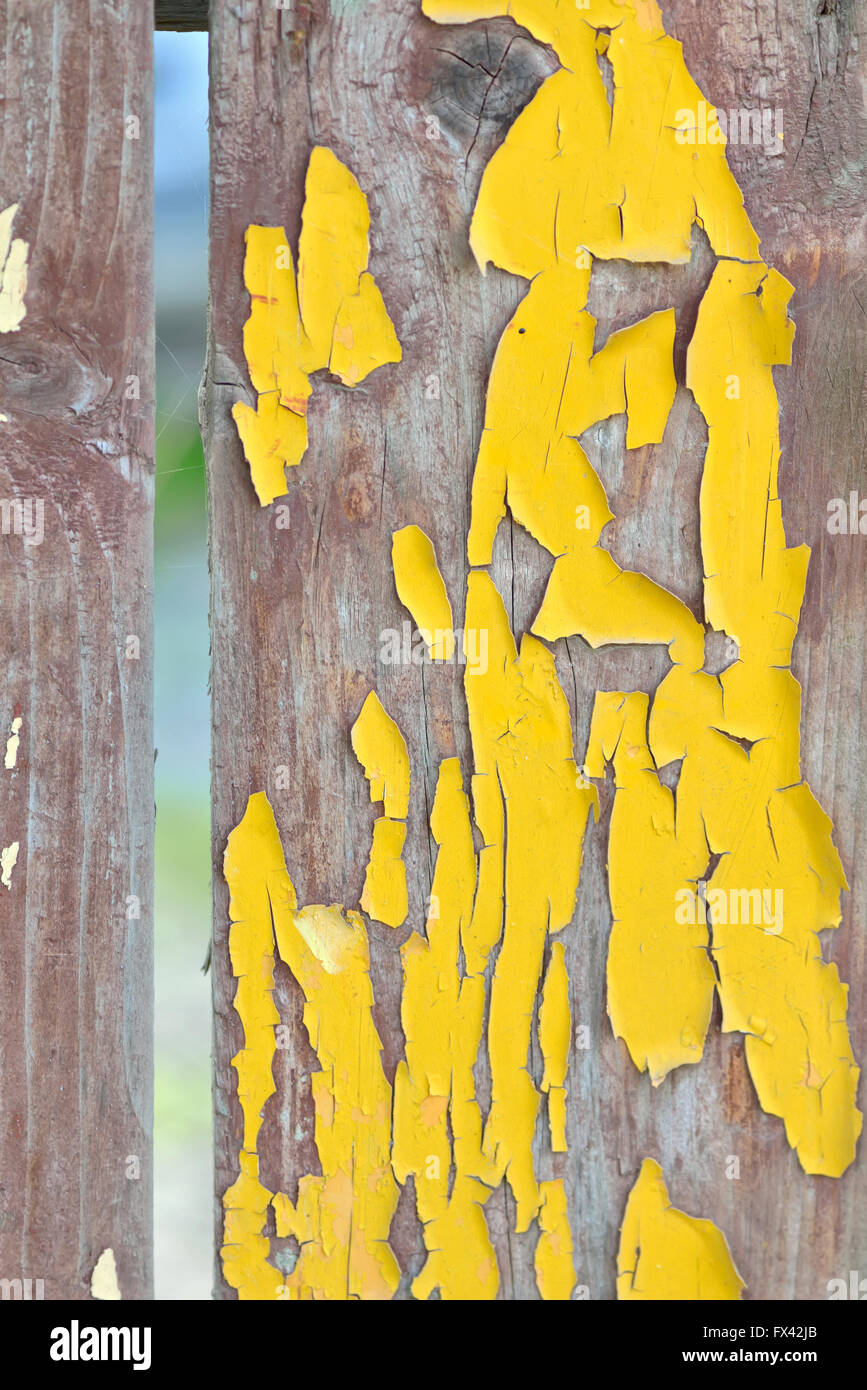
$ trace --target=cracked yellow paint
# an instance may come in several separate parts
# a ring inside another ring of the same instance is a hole
[[[491,1106],[484,1130],[484,1154],[508,1180],[517,1202],[517,1231],[525,1231],[539,1210],[540,1196],[531,1152],[540,1096],[527,1066],[533,1013],[547,935],[564,927],[573,915],[583,836],[589,812],[598,804],[595,789],[583,784],[574,761],[568,704],[557,679],[553,655],[536,638],[525,634],[518,652],[499,592],[486,572],[471,572],[468,579],[465,638],[468,646],[484,630],[488,636],[489,659],[486,671],[467,669],[465,684],[476,779],[487,779],[505,817],[501,942],[492,977],[487,1045],[491,1071]]]
[[[540,1183],[541,1203],[539,1215],[540,1237],[535,1250],[534,1259],[537,1286],[543,1299],[547,1301],[569,1301],[576,1282],[573,1258],[573,1247],[566,1195],[562,1179]]]
[[[569,981],[565,960],[565,951],[562,942],[557,941],[552,944],[551,956],[545,978],[539,1014],[539,1039],[544,1059],[544,1073],[541,1085],[542,1091],[548,1093],[548,1115],[552,1151],[566,1153],[566,1079],[571,1038],[571,1013],[569,1001]]]
[[[499,1289],[498,1269],[483,1210],[495,1181],[494,1166],[482,1156],[482,1115],[476,1099],[473,1071],[483,1032],[484,981],[459,971],[460,942],[470,928],[476,877],[472,830],[458,759],[441,762],[430,825],[438,850],[425,938],[413,933],[401,950],[404,979],[401,1014],[407,1051],[396,1072],[392,1164],[401,1185],[414,1176],[417,1211],[422,1222],[428,1259],[411,1287],[415,1297],[425,1299],[438,1289],[443,1300],[491,1300]]]
[[[260,793],[250,797],[243,819],[228,838],[223,867],[230,895],[229,911],[231,923],[229,945],[233,973],[237,981],[234,1005],[244,1031],[244,1045],[232,1060],[237,1076],[237,1094],[243,1117],[243,1137],[239,1160],[239,1178],[223,1194],[224,1226],[221,1254],[224,1277],[242,1300],[272,1300],[283,1280],[280,1271],[269,1262],[269,1239],[263,1234],[272,1194],[259,1179],[258,1139],[265,1104],[275,1090],[272,1067],[276,1046],[274,1027],[281,1021],[273,1002],[275,946],[273,914],[275,898],[282,897],[290,910],[295,907],[294,891],[286,871],[279,836],[267,798]]]
[[[725,144],[690,145],[676,140],[678,110],[695,109],[703,96],[687,71],[680,43],[665,35],[659,11],[649,23],[647,6],[614,0],[590,0],[586,7],[552,0],[493,0],[490,4],[456,3],[452,0],[422,0],[423,12],[441,22],[465,22],[495,14],[507,14],[556,51],[561,65],[523,110],[484,171],[470,231],[470,245],[483,271],[489,261],[528,280],[552,267],[574,265],[583,250],[592,258],[686,263],[690,255],[690,228],[697,219],[704,227],[717,255],[756,260],[759,242],[743,208],[742,196],[725,160]],[[610,107],[597,64],[596,29],[611,27],[605,52],[613,71],[615,99]]]
[[[375,692],[370,691],[351,730],[352,747],[370,787],[370,798],[373,803],[383,802],[386,817],[404,820],[408,813],[410,778],[409,759],[406,744],[400,729],[387,713]]]
[[[354,387],[374,370],[385,363],[400,362],[402,357],[400,345],[376,283],[367,271],[359,277],[358,291],[345,297],[339,308],[335,322],[329,365],[330,370],[345,386]]]
[[[862,1122],[855,1103],[858,1076],[846,1025],[847,992],[834,966],[823,963],[817,932],[840,925],[839,897],[847,883],[831,835],[831,825],[802,776],[800,761],[800,688],[789,667],[805,585],[809,548],[787,546],[777,488],[778,408],[771,368],[789,361],[793,329],[785,314],[792,287],[766,265],[720,261],[701,303],[687,361],[687,381],[709,426],[701,499],[701,530],[707,621],[736,640],[739,658],[717,678],[676,665],[658,688],[649,718],[650,749],[657,765],[683,758],[677,793],[676,841],[704,874],[711,854],[722,856],[707,886],[708,905],[732,894],[763,905],[743,921],[709,910],[706,934],[716,968],[725,1030],[745,1032],[747,1061],[761,1107],[784,1120],[788,1140],[806,1172],[839,1177],[853,1160]],[[769,920],[763,902],[772,897],[781,905]],[[683,1014],[673,1011],[670,1028],[687,1023]],[[687,888],[696,876],[694,867],[684,876]]]
[[[412,615],[418,629],[424,637],[433,660],[450,660],[454,654],[455,646],[452,611],[444,581],[438,566],[434,547],[428,536],[418,526],[410,525],[394,532],[392,539],[392,562],[397,592],[401,601]]]
[[[371,917],[395,928],[403,924],[408,912],[408,902],[405,867],[402,856],[406,833],[404,821],[408,813],[410,782],[409,759],[405,741],[398,727],[385,710],[375,692],[369,692],[351,732],[352,747],[369,784],[371,802],[383,802],[386,815],[376,820],[360,905]]]
[[[322,1068],[311,1077],[315,1114],[315,1139],[322,1174],[301,1176],[295,1206],[284,1193],[274,1198],[277,1236],[294,1235],[302,1248],[299,1260],[278,1297],[294,1300],[391,1299],[398,1285],[399,1269],[387,1241],[398,1197],[390,1163],[392,1091],[382,1069],[380,1041],[373,1020],[367,932],[362,917],[338,906],[293,909],[289,898],[281,896],[275,907],[274,924],[280,957],[292,972],[305,994],[304,1023]]]
[[[623,1038],[639,1071],[647,1069],[655,1086],[675,1067],[700,1061],[711,1013],[715,975],[706,951],[707,931],[700,923],[676,924],[674,910],[677,894],[687,883],[696,884],[707,862],[706,843],[675,834],[675,808],[673,792],[661,783],[646,741],[648,696],[642,693],[598,692],[594,703],[585,766],[589,777],[604,777],[606,761],[614,764],[616,787],[608,843],[609,892],[614,919],[609,940],[607,975],[607,1006],[615,1035]]]
[[[622,1225],[617,1265],[617,1299],[623,1301],[710,1301],[739,1300],[745,1284],[735,1266],[724,1235],[711,1221],[689,1216],[671,1205],[660,1165],[652,1159],[645,1157],[637,1180],[629,1195]]]
[[[615,769],[607,869],[612,910],[606,992],[613,1030],[655,1086],[675,1067],[700,1061],[716,989],[726,1029],[746,1033],[746,1057],[761,1106],[781,1118],[805,1170],[839,1176],[852,1160],[860,1127],[843,983],[822,957],[817,932],[838,925],[844,877],[828,821],[800,773],[800,689],[790,669],[809,550],[787,546],[778,491],[778,403],[771,369],[790,360],[789,285],[763,262],[721,139],[699,145],[677,140],[678,114],[703,100],[653,0],[422,0],[425,13],[446,24],[507,13],[556,52],[562,65],[527,105],[484,172],[469,237],[475,256],[532,282],[497,347],[473,483],[464,638],[466,657],[485,648],[488,662],[466,664],[464,683],[472,750],[472,818],[457,758],[442,761],[429,826],[438,849],[424,935],[412,930],[401,947],[404,1054],[396,1068],[393,1101],[374,1028],[367,934],[362,917],[339,906],[297,908],[268,801],[255,795],[226,852],[233,911],[230,945],[245,1043],[235,1062],[245,1126],[238,1182],[226,1193],[225,1277],[243,1298],[390,1298],[399,1276],[387,1239],[400,1185],[412,1180],[428,1258],[411,1286],[415,1298],[495,1299],[501,1282],[484,1208],[505,1180],[515,1198],[517,1232],[539,1225],[534,1268],[543,1299],[569,1299],[576,1279],[566,1191],[553,1155],[533,1153],[543,1093],[553,1154],[566,1151],[566,1083],[571,1035],[570,986],[559,932],[572,920],[587,820],[599,801],[588,779]],[[259,406],[234,410],[261,501],[285,491],[284,465],[304,453],[310,372],[326,365],[348,385],[401,352],[367,267],[368,208],[351,174],[324,150],[311,157],[296,282],[282,229],[249,228],[245,277],[252,298],[244,345]],[[704,593],[690,606],[642,573],[621,568],[602,542],[612,516],[605,490],[578,439],[598,421],[625,414],[627,449],[661,443],[675,397],[673,309],[663,309],[599,341],[587,301],[595,259],[687,263],[694,225],[703,229],[718,260],[689,343],[686,382],[709,428],[700,504]],[[720,1230],[671,1207],[659,1164],[647,1158],[626,1206],[618,1263],[619,1299],[738,1299],[743,1285]],[[312,1080],[321,1174],[301,1177],[296,1204],[258,1181],[258,1135],[272,1083],[274,942],[305,994],[304,1022],[321,1067]],[[371,692],[352,730],[352,745],[383,815],[376,821],[361,908],[395,927],[408,916],[403,850],[410,793],[409,757],[401,733]],[[590,645],[653,643],[667,646],[671,667],[655,692],[598,691],[581,774],[575,762],[569,709],[547,641],[578,635]],[[453,656],[452,606],[429,537],[408,525],[391,540],[396,590],[439,661]],[[487,566],[506,510],[554,559],[532,632],[516,638]],[[724,920],[713,894],[777,894],[784,905],[769,922]],[[713,627],[737,641],[739,659],[718,677],[703,671],[705,635]],[[280,1238],[295,1236],[302,1253],[286,1279],[269,1260],[268,1203]],[[491,1087],[487,1109],[475,1091],[481,1050]],[[603,55],[614,77],[610,103],[598,61]],[[537,1033],[545,1069],[539,1078],[533,1024],[540,989]],[[675,795],[661,773],[680,761]]]
[[[316,146],[311,153],[306,179],[297,278],[284,227],[248,226],[243,280],[250,295],[250,315],[244,327],[244,351],[257,401],[256,409],[237,401],[232,410],[258,498],[263,507],[287,491],[285,467],[299,464],[307,448],[306,406],[312,390],[309,375],[326,367],[346,386],[353,387],[379,366],[401,360],[401,349],[377,285],[368,270],[370,221],[366,199],[352,173],[326,147]]]
[[[4,766],[6,770],[14,769],[16,765],[20,739],[20,732],[23,722],[22,717],[16,716],[12,721],[6,745]]]
[[[119,1285],[115,1258],[113,1248],[106,1248],[99,1257],[92,1273],[90,1287],[91,1296],[96,1299],[110,1301],[122,1301],[122,1295]]]
[[[471,228],[471,246],[482,270],[489,261],[532,282],[501,339],[490,376],[485,423],[473,483],[468,558],[472,566],[490,564],[494,537],[506,509],[555,559],[549,583],[531,631],[546,640],[579,635],[594,648],[608,643],[663,643],[674,665],[653,697],[606,692],[597,699],[586,761],[594,777],[613,759],[617,779],[608,862],[613,921],[608,968],[608,1009],[636,1064],[658,1084],[673,1067],[701,1059],[715,986],[723,1004],[724,1028],[745,1031],[747,1060],[762,1107],[781,1116],[805,1171],[838,1176],[851,1163],[862,1122],[854,1101],[858,1075],[845,1027],[846,993],[834,967],[823,963],[816,932],[840,922],[839,895],[845,881],[827,821],[801,776],[800,691],[790,669],[809,549],[787,548],[777,487],[778,405],[771,368],[790,360],[789,285],[764,264],[720,135],[700,145],[678,137],[677,113],[697,108],[703,96],[687,72],[680,44],[665,35],[658,7],[633,0],[592,0],[580,9],[548,0],[498,0],[481,4],[425,0],[424,12],[445,23],[505,12],[555,49],[562,65],[527,105],[484,171]],[[689,345],[687,383],[709,427],[700,505],[704,590],[704,620],[647,576],[619,568],[600,538],[612,515],[603,487],[577,439],[595,422],[625,412],[628,448],[661,441],[676,389],[672,361],[674,312],[660,311],[595,345],[596,324],[585,308],[595,258],[681,263],[689,259],[693,223],[703,228],[718,259]],[[785,927],[674,920],[679,894],[695,894],[715,855],[722,855],[709,888],[784,896]],[[739,660],[718,679],[703,672],[706,627],[724,631],[739,644]],[[658,775],[664,764],[683,758],[675,799]],[[597,60],[603,51],[614,75],[610,102]],[[529,879],[536,870],[529,850],[522,871]],[[515,1112],[508,1122],[515,1138],[523,1122]],[[659,986],[675,979],[666,1007]]]
[[[244,1126],[239,1179],[224,1193],[224,1240],[221,1252],[225,1279],[244,1300],[390,1298],[398,1285],[398,1270],[387,1241],[398,1194],[389,1163],[391,1088],[382,1070],[379,1039],[373,1021],[367,933],[361,916],[338,907],[311,906],[299,909],[270,805],[262,792],[250,796],[245,815],[228,839],[224,871],[230,892],[230,952],[238,984],[234,1003],[244,1030],[244,1046],[234,1059]],[[311,1077],[315,1112],[315,1137],[322,1174],[301,1177],[294,1206],[285,1194],[272,1194],[259,1181],[257,1148],[264,1106],[275,1088],[272,1071],[278,1017],[273,1001],[275,947],[305,993],[304,1023],[322,1068]],[[287,1278],[269,1261],[270,1243],[264,1232],[272,1198],[278,1236],[295,1235],[303,1249],[294,1270]]]
[[[407,829],[403,822],[381,817],[374,822],[371,849],[360,904],[363,910],[375,919],[396,928],[405,921],[408,911],[406,876],[402,855]]]
[[[27,286],[29,244],[22,239],[12,237],[12,226],[19,206],[16,202],[0,212],[0,333],[14,332],[19,330],[26,313],[24,298]]]

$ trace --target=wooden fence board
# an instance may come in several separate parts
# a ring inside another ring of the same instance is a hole
[[[45,1299],[88,1299],[92,1272],[103,1251],[113,1249],[124,1298],[146,1298],[151,1292],[153,738],[152,721],[153,294],[152,289],[152,15],[135,0],[100,5],[8,0],[0,6],[0,190],[3,207],[18,203],[12,234],[29,242],[29,274],[21,329],[0,334],[0,498],[11,507],[0,541],[0,611],[3,621],[2,744],[15,718],[21,718],[15,766],[0,768],[0,821],[3,847],[19,842],[17,862],[0,894],[0,1278],[42,1280]],[[31,536],[15,533],[15,501],[33,504]]]
[[[300,903],[358,903],[374,814],[348,736],[367,689],[375,688],[407,738],[414,781],[406,849],[412,929],[421,930],[433,865],[427,821],[439,759],[456,752],[471,767],[460,667],[379,665],[379,634],[406,621],[391,578],[391,531],[414,522],[430,534],[461,626],[470,486],[494,347],[526,286],[492,268],[483,279],[468,250],[468,227],[483,167],[556,59],[505,19],[444,28],[425,19],[416,0],[297,4],[290,10],[246,0],[213,0],[211,19],[211,321],[202,413],[211,497],[215,1060],[217,1241],[221,1243],[221,1195],[237,1176],[241,1121],[231,1060],[242,1041],[227,950],[228,898],[222,876],[222,853],[252,791],[268,792]],[[776,373],[783,427],[782,501],[789,542],[814,546],[794,670],[804,685],[803,771],[833,822],[851,891],[844,899],[843,928],[825,948],[850,986],[850,1025],[856,1059],[865,1052],[864,746],[859,734],[864,622],[863,539],[826,533],[827,501],[863,483],[857,336],[861,313],[855,3],[733,6],[666,0],[663,15],[701,89],[721,106],[782,106],[786,133],[781,155],[733,145],[729,157],[768,262],[794,282],[795,361]],[[777,1120],[758,1109],[739,1035],[720,1036],[717,1005],[701,1066],[681,1068],[654,1092],[613,1036],[605,1010],[605,964],[610,915],[605,871],[611,784],[603,789],[603,820],[589,831],[574,921],[564,932],[575,1022],[590,1025],[592,1046],[569,1057],[569,1155],[549,1171],[566,1178],[579,1279],[593,1298],[614,1298],[617,1234],[627,1195],[645,1153],[661,1160],[675,1205],[717,1222],[755,1299],[826,1298],[827,1281],[867,1261],[867,1206],[863,1157],[839,1180],[804,1176]],[[317,375],[309,415],[310,448],[288,485],[289,529],[278,529],[275,507],[259,509],[229,409],[237,399],[252,400],[241,338],[250,303],[241,278],[247,224],[285,225],[290,246],[297,245],[305,168],[312,145],[325,144],[355,173],[371,209],[371,267],[403,345],[403,364],[379,369],[353,392]],[[622,421],[591,431],[594,457],[619,518],[614,551],[695,604],[700,594],[698,490],[706,432],[688,392],[680,388],[664,444],[646,449],[641,467],[622,467]],[[301,991],[279,963],[275,1001],[293,1044],[275,1055],[276,1098],[267,1104],[259,1151],[264,1186],[295,1196],[299,1174],[317,1170],[308,1077],[316,1064],[301,1023]],[[690,324],[711,267],[698,242],[692,265],[680,268],[600,265],[589,304],[601,334],[673,302]],[[667,668],[662,649],[628,647],[594,652],[578,639],[557,643],[558,670],[571,707],[580,762],[596,688],[653,690]],[[549,561],[509,519],[500,529],[492,571],[517,634],[528,627],[543,592]],[[390,1080],[401,1055],[399,933],[370,924],[376,1023]],[[503,1187],[486,1208],[501,1268],[501,1298],[534,1298],[533,1233],[514,1235],[514,1208]],[[405,1193],[391,1234],[405,1295],[424,1254],[420,1229]],[[726,1157],[740,1157],[740,1180],[725,1180]],[[674,351],[682,382],[685,337]],[[217,1295],[231,1296],[217,1265]]]

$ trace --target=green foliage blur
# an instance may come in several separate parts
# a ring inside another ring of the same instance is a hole
[[[197,392],[204,356],[206,301],[207,211],[207,35],[165,33],[155,34],[155,172],[156,194],[155,278],[157,317],[157,441],[155,503],[155,746],[156,851],[155,896],[155,1238],[156,1296],[160,1299],[209,1299],[213,1252],[210,976],[202,972],[210,938],[209,752],[208,667],[209,657],[205,471],[196,415]]]
[[[210,827],[208,769],[208,583],[206,545],[206,491],[201,442],[195,427],[173,421],[159,434],[155,502],[155,637],[156,847],[155,958],[156,967],[155,1198],[157,1296],[163,1298],[208,1298],[211,1255],[210,977],[202,972],[210,937]]]

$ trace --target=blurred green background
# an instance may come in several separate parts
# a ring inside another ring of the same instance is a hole
[[[157,374],[155,568],[156,901],[155,906],[156,1060],[155,1119],[155,1224],[156,1298],[205,1300],[211,1296],[213,1236],[210,1074],[211,1028],[209,975],[201,973],[210,937],[208,602],[205,474],[196,411],[204,355],[207,290],[207,34],[155,33],[155,117]]]

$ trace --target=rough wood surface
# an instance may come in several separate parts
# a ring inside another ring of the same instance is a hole
[[[518,112],[555,64],[554,57],[506,20],[443,28],[424,19],[415,0],[266,7],[253,0],[217,0],[212,9],[211,100],[212,188],[210,349],[202,400],[211,500],[217,1243],[221,1194],[237,1175],[240,1120],[230,1059],[240,1043],[227,950],[227,897],[221,871],[226,840],[253,790],[265,789],[274,808],[300,902],[358,904],[373,815],[348,732],[368,688],[375,687],[408,739],[414,782],[408,829],[409,928],[421,929],[433,864],[426,820],[439,758],[457,751],[469,770],[468,739],[459,667],[378,666],[378,634],[405,621],[389,567],[391,530],[414,521],[431,534],[461,625],[469,490],[493,351],[524,286],[493,269],[482,279],[466,241],[480,174]],[[783,427],[782,499],[789,542],[814,546],[794,670],[804,686],[803,771],[830,816],[850,885],[842,929],[825,948],[850,986],[850,1024],[856,1058],[865,1057],[865,747],[859,736],[865,615],[864,538],[826,533],[827,501],[863,484],[858,333],[863,313],[858,163],[856,3],[734,6],[667,0],[662,12],[702,90],[720,106],[782,106],[785,150],[772,158],[753,146],[731,147],[730,159],[767,259],[794,283],[795,364],[776,373]],[[738,1035],[721,1036],[716,1006],[702,1065],[679,1070],[656,1091],[634,1069],[605,1016],[605,963],[609,922],[605,862],[610,786],[601,824],[589,833],[574,923],[564,931],[576,1022],[590,1025],[593,1046],[570,1055],[567,1177],[579,1278],[595,1300],[614,1297],[617,1235],[627,1193],[646,1153],[661,1160],[675,1204],[722,1227],[753,1299],[824,1299],[830,1280],[867,1262],[867,1169],[862,1156],[841,1181],[804,1176],[777,1120],[759,1111]],[[236,398],[252,399],[241,342],[249,305],[241,277],[247,223],[283,224],[295,245],[310,145],[325,143],[354,171],[371,205],[372,268],[405,349],[403,365],[379,370],[354,392],[318,376],[310,409],[310,450],[289,485],[290,529],[277,530],[274,509],[259,509],[229,411]],[[665,443],[624,465],[622,420],[597,428],[590,445],[620,522],[609,541],[620,563],[632,561],[694,605],[700,600],[698,489],[706,431],[688,391],[679,390]],[[278,964],[276,1004],[295,1041],[275,1062],[278,1095],[267,1105],[260,1149],[264,1185],[294,1195],[299,1174],[316,1170],[309,1093],[310,1054],[294,980]],[[711,266],[699,243],[689,268],[648,271],[612,264],[600,269],[590,297],[602,334],[672,302],[690,325]],[[666,669],[665,652],[637,648],[592,652],[581,640],[557,643],[560,677],[571,704],[580,758],[596,688],[653,689]],[[506,522],[499,532],[493,573],[520,633],[537,609],[549,566],[528,535]],[[371,931],[377,1021],[390,1078],[400,1055],[398,933],[374,924]],[[534,1298],[533,1236],[514,1236],[514,1214],[502,1189],[486,1209],[499,1255],[503,1298]],[[422,1259],[421,1232],[405,1192],[391,1236],[407,1288]],[[740,1157],[740,1180],[725,1180],[726,1156]],[[440,378],[440,400],[425,398],[429,376]],[[279,767],[290,768],[291,788],[279,790]],[[437,116],[440,139],[430,139],[428,117]],[[675,349],[681,382],[685,338]]]
[[[11,528],[0,537],[0,609],[3,624],[2,747],[15,714],[23,719],[16,767],[0,770],[1,843],[21,843],[9,890],[0,886],[0,1279],[43,1279],[45,1299],[88,1299],[93,1268],[104,1249],[113,1248],[124,1298],[148,1298],[151,1290],[152,971],[153,778],[151,614],[153,459],[152,133],[152,23],[138,0],[101,4],[6,0],[0,7],[0,202],[20,204],[13,231],[30,243],[26,316],[19,331],[0,335],[0,499],[36,500],[44,505],[44,540],[30,546]]]
[[[155,28],[159,30],[170,30],[182,32],[208,30],[208,0],[155,0],[154,18]]]

